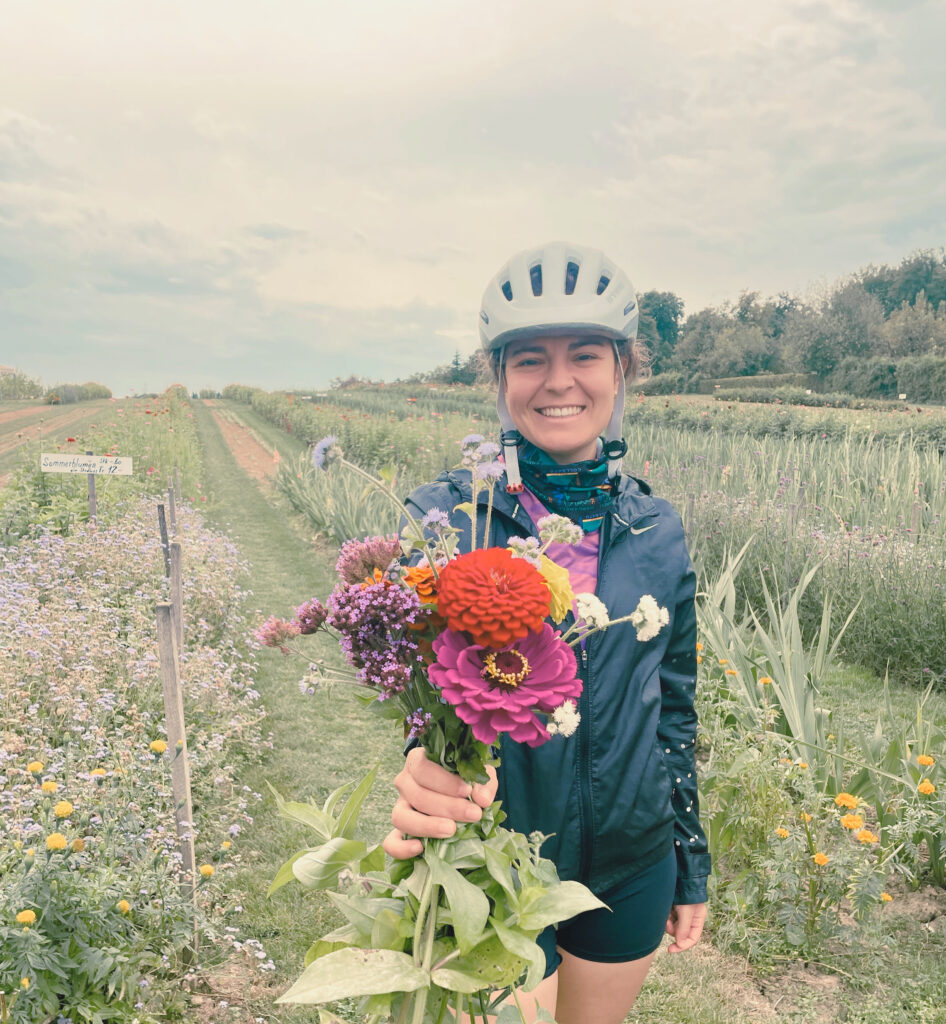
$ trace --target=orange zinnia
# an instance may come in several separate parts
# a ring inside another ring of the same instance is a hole
[[[472,551],[449,563],[441,570],[438,591],[438,612],[448,621],[449,629],[470,634],[475,644],[490,648],[498,648],[540,630],[550,611],[551,593],[539,571],[524,559],[514,557],[505,548],[492,548]]]
[[[422,603],[427,604],[435,602],[437,598],[437,579],[429,566],[408,567],[404,573],[404,582],[417,593],[418,597]]]

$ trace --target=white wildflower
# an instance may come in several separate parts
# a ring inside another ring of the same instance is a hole
[[[630,620],[637,630],[637,640],[642,643],[647,642],[655,638],[663,627],[669,623],[669,613],[665,607],[660,607],[652,595],[644,594],[641,599],[636,609],[630,616]]]
[[[539,519],[536,524],[538,528],[540,538],[543,543],[555,542],[574,545],[580,543],[583,537],[583,529],[564,516],[550,514]]]
[[[538,568],[540,563],[539,544],[536,538],[532,537],[510,537],[507,541],[507,547],[512,553],[514,557],[522,558]]]
[[[575,597],[577,615],[589,628],[602,628],[607,626],[610,621],[607,607],[597,596],[591,593],[580,593]]]
[[[566,701],[554,710],[551,719],[547,724],[547,730],[550,735],[559,735],[566,737],[573,735],[577,729],[580,721],[580,715],[577,710],[577,704],[573,701]]]

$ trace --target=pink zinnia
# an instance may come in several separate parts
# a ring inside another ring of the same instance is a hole
[[[385,571],[401,553],[400,541],[397,534],[386,536],[369,537],[362,541],[352,539],[345,542],[340,551],[336,566],[336,572],[345,583],[351,584],[364,582],[366,578],[373,579],[375,570]]]
[[[541,629],[499,649],[492,649],[470,643],[462,633],[447,629],[433,642],[433,649],[437,660],[429,669],[430,680],[441,690],[444,699],[455,708],[459,718],[471,726],[476,740],[493,745],[500,734],[508,734],[513,740],[536,747],[551,737],[536,712],[550,713],[568,699],[577,700],[582,690],[581,680],[577,678],[577,664],[572,648],[545,622]]]

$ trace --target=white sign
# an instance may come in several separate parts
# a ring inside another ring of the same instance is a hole
[[[40,457],[40,467],[43,472],[89,474],[115,476],[123,476],[132,475],[132,457],[93,456],[76,453],[43,453]]]

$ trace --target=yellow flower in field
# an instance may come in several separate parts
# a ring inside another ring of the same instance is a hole
[[[917,788],[918,792],[924,795],[932,795],[935,791],[935,787],[928,778],[925,778],[918,784]]]
[[[27,769],[30,773],[37,774],[41,773],[44,768],[43,762],[37,761],[32,761],[27,765]]]
[[[57,803],[53,809],[53,812],[57,818],[64,819],[73,814],[74,810],[73,804],[68,801],[64,800]]]
[[[32,910],[28,909],[19,912],[16,916],[17,923],[27,925],[35,924],[36,918],[36,913]]]
[[[47,837],[45,842],[47,850],[52,851],[57,851],[64,850],[68,844],[65,836],[58,832],[54,832]]]
[[[163,754],[167,749],[167,743],[163,740],[159,739],[151,742],[149,746],[152,752],[159,755]]]
[[[857,797],[851,794],[844,792],[840,792],[834,799],[835,804],[839,807],[843,807],[853,810],[857,808],[859,801]]]
[[[568,570],[563,568],[544,555],[540,559],[539,570],[551,592],[551,601],[550,614],[555,622],[561,622],[571,609],[575,596],[570,583]]]
[[[54,781],[48,780],[41,783],[41,788],[44,793],[51,794],[55,794],[58,789],[58,784]]]
[[[230,840],[224,840],[221,844],[221,849],[225,850],[229,850],[232,844]]]
[[[798,761],[797,763],[799,768],[804,770],[808,768],[809,766],[807,762],[802,761]]]
[[[866,828],[864,828],[856,833],[856,837],[860,843],[869,844],[877,843],[880,841],[879,836]]]
[[[728,676],[734,676],[738,675],[738,674],[737,670],[733,669],[726,669],[724,673]]]
[[[35,851],[33,848],[29,848],[25,851],[24,855],[27,857],[31,857],[35,856]]]
[[[79,853],[84,851],[86,846],[84,839],[80,837],[76,837],[71,844],[71,848],[73,852]]]
[[[806,823],[810,822],[812,820],[812,816],[809,812],[802,811],[800,815],[801,819]]]
[[[701,652],[704,648],[702,643],[698,642],[697,642],[695,646],[697,652]]]
[[[829,740],[835,740],[836,738],[834,734],[830,732],[827,736],[828,741]]]
[[[864,824],[863,818],[859,815],[850,813],[844,815],[840,818],[840,822],[844,828],[854,830],[862,828]]]
[[[702,655],[697,655],[697,656],[696,660],[698,665],[702,663],[703,657],[702,659]]]
[[[771,677],[767,676],[761,676],[758,680],[758,684],[763,686],[767,685],[771,685],[773,681]]]
[[[918,764],[925,767],[929,767],[935,765],[935,760],[931,755],[922,754],[917,757]]]
[[[106,773],[105,769],[101,768],[95,768],[90,772],[90,776],[95,779],[98,780],[105,777]]]
[[[889,902],[893,900],[893,898],[888,892],[883,892],[879,895],[882,902]]]
[[[204,878],[209,878],[213,875],[215,870],[213,866],[209,864],[202,864],[199,868],[200,875]]]
[[[786,828],[782,827],[777,827],[774,833],[780,838],[788,838],[790,833]]]
[[[127,915],[131,910],[131,906],[129,902],[124,899],[120,899],[116,905],[116,907],[123,915]]]
[[[827,855],[822,852],[817,852],[813,857],[815,864],[819,866],[823,866],[827,864],[830,859]]]
[[[20,983],[21,988],[25,990],[29,989],[30,985],[30,981],[28,977],[22,977]]]
[[[785,764],[791,764],[793,763],[791,759],[786,757],[782,757],[781,759],[780,757],[780,763]]]
[[[725,666],[729,663],[728,659],[723,658],[719,658],[718,662],[720,666]]]

